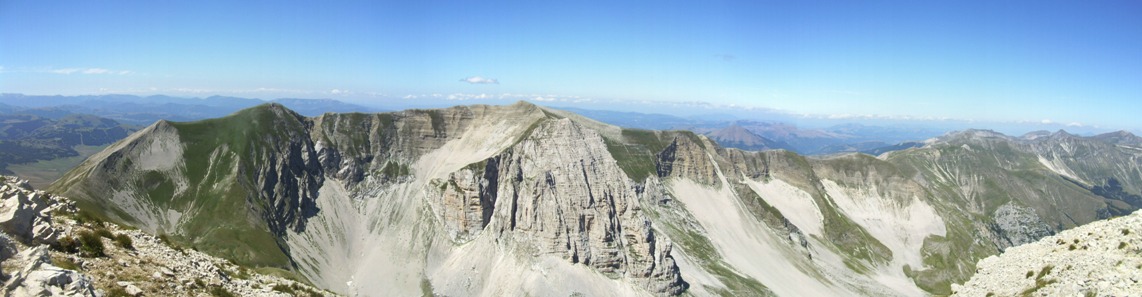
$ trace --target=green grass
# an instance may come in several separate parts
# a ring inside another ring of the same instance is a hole
[[[615,159],[620,167],[629,177],[637,182],[643,182],[647,177],[658,174],[657,155],[669,146],[675,138],[682,137],[692,141],[701,147],[705,147],[700,138],[694,133],[687,131],[656,131],[636,129],[623,129],[621,133],[622,139],[615,139],[603,138],[608,150]]]
[[[121,287],[117,285],[114,285],[109,289],[105,296],[108,297],[132,297],[132,295],[128,294],[126,291],[125,287]]]
[[[60,256],[52,256],[51,261],[52,265],[65,269],[79,271],[82,269],[77,263],[68,257]]]
[[[134,250],[134,248],[132,240],[128,235],[124,234],[119,234],[114,237],[114,242],[120,247],[125,249]]]
[[[101,257],[106,256],[104,252],[105,248],[102,241],[102,237],[94,232],[84,230],[77,233],[77,241],[79,244],[79,250],[82,255],[88,257]]]
[[[389,160],[382,169],[381,172],[384,176],[391,178],[397,178],[411,175],[409,166],[404,164],[399,163],[395,161]]]
[[[15,164],[11,164],[7,168],[18,176],[27,179],[32,186],[38,189],[45,189],[52,183],[72,169],[79,165],[89,156],[103,150],[110,145],[94,146],[79,145],[72,148],[80,155],[71,157],[59,158],[48,160],[41,160],[33,163]]]
[[[431,297],[435,296],[433,292],[433,287],[431,283],[428,279],[422,279],[420,283],[421,295],[425,297]]]
[[[210,288],[210,292],[211,296],[218,297],[236,297],[236,295],[227,290],[221,286],[213,286]]]

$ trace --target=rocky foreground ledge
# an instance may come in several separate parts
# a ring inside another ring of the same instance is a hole
[[[26,181],[11,176],[0,176],[0,279],[3,283],[0,292],[4,296],[330,296],[334,294],[289,279],[259,274],[251,270],[191,249],[172,247],[163,240],[136,230],[125,229],[81,215],[70,200],[32,189]]]
[[[979,262],[977,272],[970,280],[962,285],[952,285],[953,296],[1142,296],[1142,210],[1130,215],[1091,223],[1047,237],[1035,242],[1011,248],[1001,255],[988,257]]]

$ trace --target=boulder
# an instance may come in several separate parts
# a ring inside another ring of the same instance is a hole
[[[43,243],[51,244],[57,242],[60,231],[54,228],[52,224],[51,215],[55,201],[46,193],[34,191],[18,180],[13,181],[11,177],[5,177],[5,183],[0,186],[0,230],[10,235],[24,244]]]
[[[138,287],[132,284],[128,284],[125,288],[125,292],[129,295],[134,296],[138,296],[143,293],[142,289],[138,288]]]
[[[97,296],[93,287],[91,278],[78,272],[57,267],[48,264],[40,266],[40,269],[30,272],[23,281],[22,285],[12,292],[13,296]]]
[[[97,296],[91,278],[78,272],[57,267],[50,264],[50,255],[46,247],[42,245],[23,251],[13,259],[25,263],[24,268],[14,274],[7,282],[4,288],[8,296]]]

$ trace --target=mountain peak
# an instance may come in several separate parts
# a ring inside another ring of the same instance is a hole
[[[786,148],[782,144],[759,135],[739,125],[736,122],[725,128],[708,133],[707,135],[721,145],[726,147],[730,147],[748,150],[764,150]]]
[[[1106,142],[1114,144],[1122,145],[1135,146],[1135,147],[1142,146],[1142,137],[1136,136],[1135,134],[1122,130],[1119,131],[1106,133],[1093,136],[1093,138]]]
[[[249,115],[255,115],[267,112],[277,116],[289,115],[298,118],[304,117],[303,116],[281,104],[276,102],[268,102],[244,109],[237,112],[233,115],[240,115],[244,114]]]
[[[1062,129],[1059,129],[1050,136],[1055,137],[1075,137],[1076,135],[1070,133]]]

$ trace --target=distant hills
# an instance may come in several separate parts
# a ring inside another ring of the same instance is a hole
[[[861,152],[875,155],[887,151],[914,146],[909,144],[942,135],[948,131],[934,128],[895,126],[878,126],[849,123],[817,129],[800,127],[790,123],[775,121],[743,120],[727,115],[722,118],[714,116],[702,116],[687,118],[662,114],[592,110],[573,108],[560,108],[603,122],[622,127],[655,130],[665,130],[670,129],[689,130],[706,135],[723,146],[748,150],[784,149],[807,155],[820,155],[851,152]]]
[[[159,120],[190,121],[226,116],[236,111],[269,102],[279,103],[307,116],[315,116],[325,112],[377,112],[381,110],[330,99],[278,99],[269,101],[245,98],[218,96],[202,98],[189,98],[158,95],[151,96],[117,95],[47,96],[15,94],[0,94],[0,113],[17,113],[37,115],[48,118],[58,118],[71,114],[87,114],[96,115],[127,124],[145,126]]]
[[[109,144],[125,137],[135,129],[112,120],[89,115],[72,114],[55,119],[29,114],[0,114],[0,172],[9,173],[8,165],[79,156],[81,154],[74,148],[78,146],[100,146]]]
[[[723,146],[748,150],[791,149],[787,143],[774,141],[756,134],[741,126],[736,124],[731,125],[722,129],[713,131],[705,134]]]

